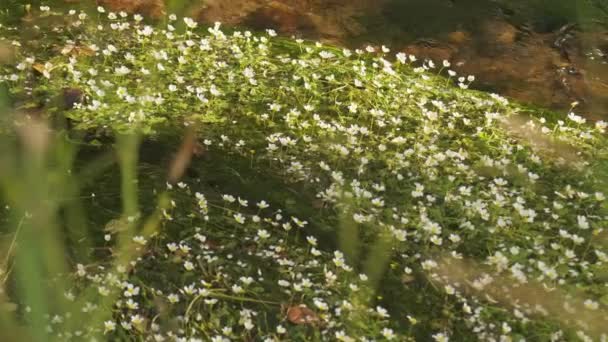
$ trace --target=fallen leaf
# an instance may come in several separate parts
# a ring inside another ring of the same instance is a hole
[[[63,55],[67,55],[71,53],[74,49],[74,45],[69,44],[62,48],[61,53]]]
[[[93,56],[95,55],[95,51],[91,48],[87,46],[79,46],[75,48],[76,50],[76,54],[80,56]]]
[[[319,318],[314,311],[302,304],[296,306],[292,306],[287,309],[287,319],[292,323],[298,325],[309,324],[313,324],[319,322]]]
[[[32,68],[42,74],[45,72],[45,66],[43,64],[39,63],[37,63],[33,64]]]

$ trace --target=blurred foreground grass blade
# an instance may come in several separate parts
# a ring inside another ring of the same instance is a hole
[[[562,287],[548,288],[544,285],[532,280],[525,283],[517,283],[510,277],[506,275],[498,276],[494,275],[492,281],[480,287],[476,280],[488,275],[486,266],[471,259],[458,260],[448,256],[444,256],[439,263],[436,276],[431,279],[437,283],[460,284],[466,293],[480,296],[487,300],[497,302],[506,307],[520,308],[525,307],[534,308],[538,314],[542,312],[553,319],[559,321],[565,325],[578,329],[583,328],[597,338],[606,333],[606,327],[608,323],[608,312],[601,307],[592,312],[584,307],[585,293],[581,290],[572,288],[566,289]]]
[[[339,218],[339,227],[338,234],[339,250],[344,253],[348,262],[352,265],[357,265],[359,260],[360,247],[359,226],[354,220],[352,214],[350,203],[344,203],[344,208],[341,212]]]
[[[126,238],[134,234],[129,231],[123,231],[114,255],[116,256],[112,261],[111,269],[116,270],[123,269],[118,272],[129,272],[133,266],[132,262],[140,257],[147,250],[144,248],[137,248],[131,240]],[[163,191],[157,198],[157,205],[155,211],[148,216],[143,222],[142,226],[138,234],[146,238],[154,236],[158,231],[162,223],[165,211],[169,209],[171,201],[169,194]],[[121,292],[114,292],[107,296],[100,298],[99,310],[94,311],[88,323],[89,325],[100,326],[107,320],[112,320],[114,306],[116,302],[122,294]],[[87,301],[93,298],[98,298],[97,293],[97,286],[92,284],[84,290],[80,300],[77,302],[76,307],[85,305]],[[77,328],[79,323],[72,320],[73,328]],[[134,224],[131,230],[134,230],[136,226]]]
[[[199,2],[188,0],[166,0],[166,5],[167,13],[171,14],[175,14],[178,16],[188,16],[188,11],[192,8],[197,8],[195,6],[200,4]]]
[[[61,223],[65,228],[66,236],[66,240],[71,248],[70,252],[74,252],[74,258],[81,263],[87,263],[92,246],[89,234],[88,222],[86,216],[86,212],[80,198],[80,191],[78,180],[73,174],[75,171],[78,146],[70,141],[67,136],[67,133],[63,131],[57,135],[56,146],[53,150],[56,160],[58,170],[56,171],[54,188],[56,193],[58,193],[61,209],[65,214]]]
[[[365,261],[364,268],[364,272],[369,278],[370,286],[371,290],[375,292],[378,288],[381,282],[387,268],[391,260],[393,243],[393,236],[390,232],[380,231],[376,240],[370,248]]]
[[[66,287],[62,275],[66,274],[67,269],[63,239],[57,219],[57,215],[61,202],[62,193],[53,187],[64,183],[63,178],[66,174],[53,158],[58,156],[52,154],[55,140],[44,122],[32,120],[17,129],[19,144],[8,142],[5,146],[3,162],[0,174],[3,197],[19,217],[12,220],[11,224],[19,229],[15,234],[14,240],[16,246],[14,274],[13,281],[21,305],[24,309],[25,320],[29,325],[33,340],[40,341],[47,340],[46,334],[47,316],[50,312],[64,312],[66,304],[62,296]],[[17,224],[22,216],[26,218],[21,225]]]
[[[140,137],[137,133],[132,133],[128,134],[118,134],[116,138],[116,151],[119,160],[121,173],[121,188],[123,211],[124,217],[135,216],[139,212],[138,195],[138,184],[137,171]]]

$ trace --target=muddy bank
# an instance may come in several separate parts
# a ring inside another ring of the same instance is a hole
[[[606,55],[608,51],[608,34],[597,32],[582,32],[572,25],[566,25],[555,32],[541,33],[520,29],[507,22],[493,20],[482,24],[477,32],[459,31],[450,32],[437,39],[420,39],[403,47],[404,51],[423,57],[439,60],[451,60],[455,70],[460,73],[477,75],[477,82],[473,85],[479,89],[496,92],[518,100],[560,110],[568,110],[573,102],[579,102],[578,110],[589,112],[588,117],[603,118],[608,117],[608,67]]]

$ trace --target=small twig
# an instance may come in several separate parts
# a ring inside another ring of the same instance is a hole
[[[8,250],[3,263],[3,268],[7,268],[9,260],[16,243],[17,238],[22,227],[23,226],[23,222],[25,218],[25,214],[20,220]],[[5,276],[2,281],[3,285],[5,283],[9,276],[10,272],[6,272]]]

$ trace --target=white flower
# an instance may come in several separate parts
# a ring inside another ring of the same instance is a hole
[[[138,34],[146,36],[150,36],[154,31],[154,30],[151,26],[147,25],[145,26],[144,26],[143,30],[139,31],[138,30]]]
[[[174,252],[177,251],[178,247],[178,245],[174,243],[169,243],[166,245],[170,252]]]
[[[348,107],[350,113],[357,113],[358,105],[355,103],[351,103]]]
[[[382,331],[382,335],[388,340],[393,340],[391,339],[395,338],[395,335],[392,329],[386,328],[385,327]]]
[[[253,283],[254,279],[251,277],[240,277],[239,280],[243,282],[246,285],[251,285],[249,284]]]
[[[424,260],[426,261],[422,262],[422,268],[425,270],[430,270],[437,267],[438,265],[435,261],[431,260]]]
[[[387,310],[380,306],[377,306],[376,309],[376,311],[380,317],[385,318],[391,317],[390,316],[387,311]]]
[[[414,198],[422,197],[423,195],[424,187],[422,184],[416,183],[415,184],[415,190],[412,191],[411,194]]]
[[[170,303],[174,304],[179,302],[179,296],[176,294],[171,294],[167,297]]]
[[[395,229],[393,232],[393,234],[397,240],[402,242],[407,240],[407,231],[400,229]]]
[[[192,29],[197,27],[197,23],[192,19],[187,17],[186,16],[183,20],[187,27]]]
[[[437,342],[448,342],[449,340],[448,336],[446,334],[442,333],[438,333],[433,335],[432,334],[433,339]]]
[[[263,229],[259,229],[261,230],[258,230],[257,234],[260,239],[266,239],[270,237],[270,235],[267,230]]]
[[[179,247],[180,251],[185,254],[188,254],[190,252],[191,248],[185,244],[180,244]]]
[[[407,55],[405,53],[399,52],[401,53],[397,53],[396,56],[397,59],[400,63],[405,64],[407,61]]]
[[[380,198],[373,198],[371,202],[372,204],[373,205],[377,207],[383,207],[384,205],[384,200],[383,200]]]
[[[327,311],[329,308],[329,306],[322,300],[318,298],[314,298],[313,302],[315,306],[319,309],[323,311]]]
[[[116,323],[113,321],[105,321],[104,324],[104,334],[114,331],[116,328]]]
[[[125,66],[121,66],[115,69],[115,73],[119,76],[123,76],[128,74],[132,71],[130,69]]]
[[[100,286],[98,289],[98,291],[100,295],[105,297],[105,296],[109,295],[110,291],[105,287],[104,286]]]
[[[309,222],[305,221],[299,219],[295,217],[291,217],[292,221],[299,227],[301,228],[305,227],[308,223]]]
[[[127,283],[124,290],[123,295],[126,297],[131,297],[136,296],[139,294],[140,290],[140,288],[129,283]]]
[[[316,238],[312,236],[308,236],[306,239],[308,243],[312,245],[312,246],[316,246],[317,244],[317,240]]]
[[[596,310],[600,307],[599,306],[598,302],[594,301],[590,299],[588,299],[584,301],[584,307],[590,310]]]
[[[577,123],[582,124],[586,122],[586,119],[580,116],[579,116],[572,112],[571,111],[568,115],[568,119],[569,119]]]
[[[250,79],[254,77],[255,75],[255,74],[252,68],[248,67],[243,70],[243,75],[248,78]]]
[[[245,222],[245,218],[242,214],[238,213],[236,214],[233,215],[233,216],[236,222],[241,223],[239,224],[244,224]]]
[[[335,332],[335,336],[338,341],[347,342],[354,342],[355,340],[347,335],[346,334],[343,330]]]
[[[191,271],[194,270],[194,264],[192,262],[188,261],[187,261],[185,262],[184,263],[184,267],[187,271]]]
[[[577,222],[580,229],[587,229],[589,228],[589,224],[586,217],[584,216],[578,215],[577,218]]]
[[[131,298],[129,298],[125,303],[125,305],[128,309],[133,310],[137,310],[139,308],[139,304],[136,302]]]
[[[236,198],[234,196],[226,194],[224,194],[223,196],[222,194],[222,199],[227,202],[232,203],[236,201]]]
[[[144,245],[148,242],[147,241],[143,236],[135,236],[134,238],[133,236],[133,241],[138,244],[143,245]]]
[[[321,51],[319,54],[321,58],[325,59],[329,59],[334,57],[335,55],[333,53],[326,51]]]
[[[138,325],[143,323],[144,321],[143,317],[142,317],[138,314],[131,316],[131,323],[135,325]]]

